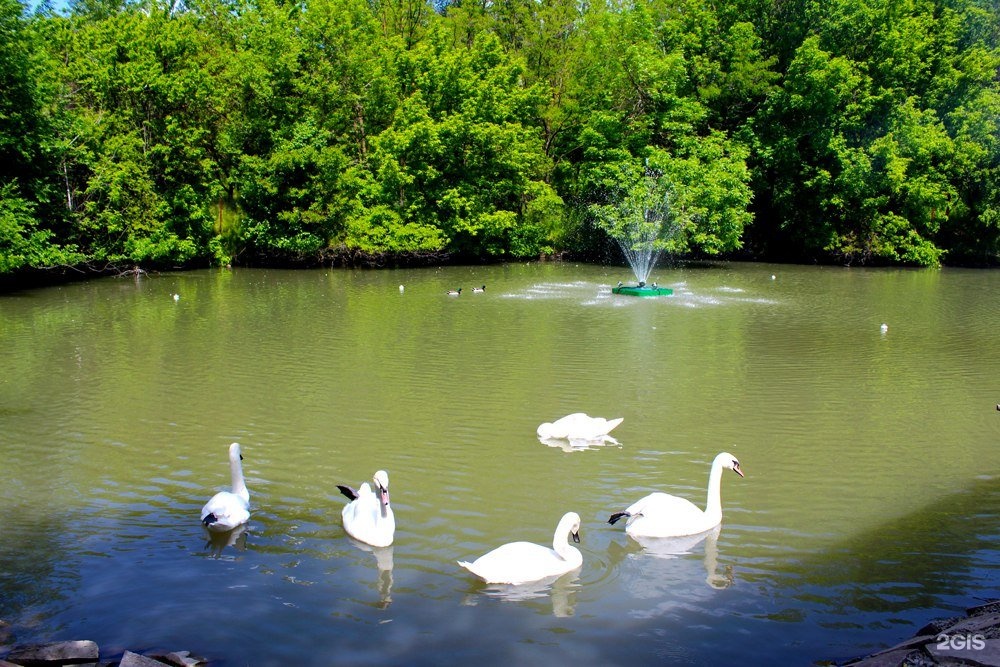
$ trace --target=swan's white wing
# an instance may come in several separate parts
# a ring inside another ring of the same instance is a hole
[[[711,527],[707,525],[705,512],[687,499],[672,495],[656,492],[641,499],[629,507],[626,511],[629,516],[626,527],[628,534],[656,537],[678,536],[699,533]]]
[[[559,419],[552,423],[547,432],[547,437],[556,438],[569,438],[572,434],[580,429],[580,424],[584,424],[588,422],[590,418],[584,413],[574,413]]]
[[[210,530],[229,530],[249,520],[249,504],[232,492],[223,491],[216,494],[202,507],[201,520]]]
[[[610,420],[598,417],[591,417],[584,413],[574,413],[561,418],[550,424],[542,424],[537,431],[539,437],[548,439],[597,440],[605,436],[622,422],[624,418],[618,418]]]
[[[674,514],[684,514],[694,511],[701,512],[702,510],[685,498],[660,492],[654,492],[632,504],[626,511],[634,517],[639,515],[659,517]]]
[[[459,561],[460,565],[489,583],[518,584],[535,581],[567,572],[579,566],[579,563],[565,560],[549,548],[527,542],[514,542],[502,546],[480,557],[471,563]]]

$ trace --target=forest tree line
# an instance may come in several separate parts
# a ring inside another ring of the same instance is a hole
[[[669,252],[686,257],[742,257],[783,261],[937,266],[942,263],[992,265],[1000,261],[1000,7],[997,0],[605,0],[454,0],[77,0],[66,9],[0,0],[0,275],[45,268],[178,267],[233,263],[377,263],[449,259],[482,261],[597,252],[608,241],[593,212],[628,197],[629,188],[650,174],[670,185],[671,235],[662,241]]]

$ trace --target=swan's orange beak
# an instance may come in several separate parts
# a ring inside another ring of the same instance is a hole
[[[744,473],[742,471],[739,463],[735,461],[734,461],[732,470],[733,469],[740,477],[745,477]]]
[[[571,535],[574,542],[575,543],[579,544],[580,542],[579,532],[572,532]]]

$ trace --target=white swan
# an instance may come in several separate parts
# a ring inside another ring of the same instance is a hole
[[[692,535],[707,531],[722,522],[721,495],[721,478],[723,469],[727,468],[744,477],[738,460],[731,454],[723,452],[715,456],[710,473],[707,494],[706,509],[702,510],[686,499],[660,492],[650,494],[633,504],[624,511],[612,514],[608,523],[613,524],[623,517],[627,518],[626,532],[632,536],[669,537]]]
[[[584,413],[574,413],[559,419],[552,423],[543,423],[539,425],[536,432],[539,438],[544,439],[593,440],[599,440],[604,438],[616,427],[623,422],[623,418],[609,419],[597,417],[591,417]]]
[[[388,476],[385,470],[378,470],[373,477],[375,491],[373,492],[368,483],[363,483],[358,491],[344,485],[337,485],[339,490],[352,501],[342,509],[343,524],[347,533],[361,542],[377,547],[391,546],[394,538],[395,524],[394,513],[389,503]]]
[[[203,507],[201,513],[201,521],[209,530],[221,532],[230,530],[248,521],[250,516],[249,509],[249,493],[245,483],[241,462],[242,458],[240,444],[233,442],[229,448],[232,491],[222,491],[213,496]]]
[[[458,560],[458,564],[489,583],[520,584],[560,575],[574,570],[582,565],[582,553],[567,542],[571,534],[575,543],[579,543],[580,516],[574,512],[568,512],[560,520],[555,531],[552,549],[536,544],[522,541],[503,545],[478,558],[471,563]]]

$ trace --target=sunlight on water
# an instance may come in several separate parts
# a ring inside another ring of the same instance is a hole
[[[612,295],[622,267],[529,264],[394,271],[202,271],[132,280],[109,279],[1,297],[0,457],[6,481],[0,496],[0,614],[21,641],[86,638],[122,648],[164,645],[205,654],[225,665],[325,665],[340,662],[436,664],[460,657],[488,662],[794,664],[848,657],[899,641],[931,617],[948,615],[978,597],[997,596],[1000,477],[993,453],[1000,434],[995,378],[1000,376],[1000,301],[995,272],[885,271],[725,264],[657,269],[655,277],[673,296],[645,298]],[[658,489],[704,504],[709,462],[722,449],[738,455],[747,477],[723,476],[723,528],[690,540],[641,543],[606,519],[643,495]],[[582,515],[582,569],[561,579],[515,588],[484,585],[455,564],[513,540],[550,544],[556,519],[569,509]],[[379,468],[388,469],[398,532],[393,547],[373,550],[344,535],[338,484],[360,485]],[[226,447],[239,440],[251,499],[251,522],[239,534],[209,537],[197,521],[202,503],[229,483]],[[610,445],[539,442],[536,426],[573,412],[623,419]],[[220,607],[240,613],[228,627],[216,623]]]
[[[763,297],[742,297],[747,291],[741,288],[723,286],[699,292],[692,291],[685,282],[660,284],[674,290],[674,295],[642,298],[614,295],[611,290],[613,285],[606,283],[592,283],[578,281],[570,283],[547,283],[535,284],[516,292],[507,292],[499,295],[507,299],[573,301],[582,306],[620,307],[639,306],[642,302],[658,303],[665,307],[716,307],[747,302],[765,305],[777,305],[777,301]]]

